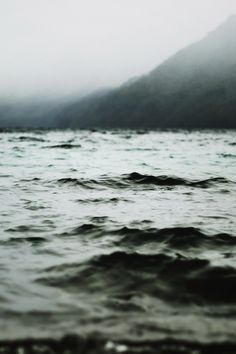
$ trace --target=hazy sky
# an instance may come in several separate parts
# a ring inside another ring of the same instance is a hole
[[[117,85],[131,77],[142,74],[152,69],[166,58],[181,48],[202,37],[221,23],[231,14],[236,13],[236,0],[0,0],[0,97],[8,96],[13,94],[17,96],[79,93],[85,90],[91,90],[101,86]]]

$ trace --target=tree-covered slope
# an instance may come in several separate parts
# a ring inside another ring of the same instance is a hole
[[[148,74],[138,79],[131,81],[117,89],[114,89],[99,95],[90,96],[65,108],[58,116],[58,127],[87,128],[92,127],[113,128],[236,128],[236,16],[232,16],[223,24],[202,40],[180,51]]]

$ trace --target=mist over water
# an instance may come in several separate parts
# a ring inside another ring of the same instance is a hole
[[[0,335],[1,340],[27,338],[60,338],[66,334],[75,334],[98,342],[96,352],[115,353],[120,347],[133,353],[156,352],[155,341],[174,341],[193,344],[187,352],[202,351],[201,346],[229,345],[235,341],[235,314],[236,285],[235,254],[236,246],[235,223],[236,173],[235,132],[148,132],[128,131],[90,131],[44,132],[38,131],[2,133],[0,137],[1,170],[0,239],[1,314]]]
[[[40,0],[9,0],[0,2],[0,39],[1,43],[0,88],[0,101],[35,99],[42,98],[46,100],[71,96],[77,97],[102,87],[109,87],[118,86],[130,78],[145,74],[160,64],[166,59],[180,49],[202,38],[226,19],[230,15],[236,13],[236,5],[234,0],[198,0],[179,0],[177,5],[171,0],[137,0],[122,0],[118,1],[102,0],[98,2],[91,0],[84,1],[80,0]]]

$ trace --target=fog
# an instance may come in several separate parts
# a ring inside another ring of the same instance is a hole
[[[181,48],[201,38],[224,21],[231,14],[236,13],[236,0],[230,0],[129,0],[0,0],[0,36],[1,50],[0,73],[0,95],[1,99],[33,97],[58,97],[83,94],[101,87],[108,87],[118,85],[130,78],[146,73]]]

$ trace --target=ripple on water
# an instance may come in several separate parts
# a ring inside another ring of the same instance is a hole
[[[0,227],[2,234],[0,240],[0,286],[2,301],[0,307],[0,313],[4,323],[1,327],[1,338],[15,339],[19,334],[24,342],[0,342],[0,350],[4,353],[22,352],[37,353],[58,353],[64,350],[88,353],[166,353],[233,354],[235,349],[236,273],[235,264],[236,244],[234,206],[236,195],[236,173],[233,165],[235,138],[235,132],[184,132],[116,131],[35,132],[31,131],[17,132],[1,132],[1,180]],[[59,340],[67,333],[76,333],[74,337]],[[36,341],[42,336],[48,339]]]

